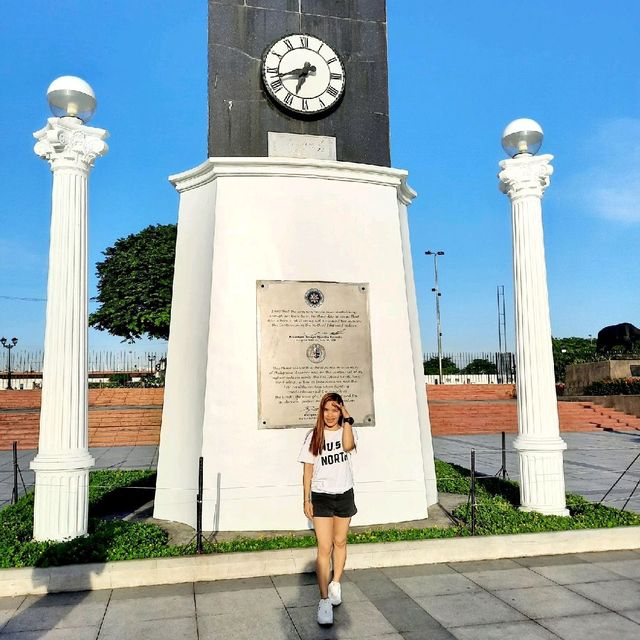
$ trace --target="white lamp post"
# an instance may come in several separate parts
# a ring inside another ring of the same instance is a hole
[[[560,437],[553,360],[543,235],[541,199],[552,174],[551,155],[535,156],[542,143],[543,133],[539,124],[529,119],[518,119],[509,124],[503,132],[502,146],[511,158],[500,162],[500,188],[511,200],[516,332],[518,434],[513,444],[519,455],[521,509],[555,515],[569,515],[566,505],[562,450],[566,449],[566,444]]]
[[[88,450],[87,387],[87,301],[87,185],[89,173],[96,158],[106,154],[108,147],[104,140],[109,135],[106,130],[84,126],[96,109],[96,100],[92,88],[80,78],[65,76],[57,79],[50,85],[47,94],[51,110],[56,117],[50,118],[44,128],[34,133],[37,142],[34,148],[36,154],[49,162],[53,174],[52,207],[41,416],[38,454],[31,464],[35,474],[34,539],[39,540],[64,540],[87,534],[88,520],[88,473],[94,462]]]

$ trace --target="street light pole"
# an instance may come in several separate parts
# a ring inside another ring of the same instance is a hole
[[[538,512],[548,515],[567,516],[563,462],[563,451],[567,446],[559,434],[558,404],[556,396],[543,233],[541,201],[553,171],[551,155],[535,156],[543,140],[543,132],[539,124],[529,119],[520,119],[509,124],[503,133],[502,146],[510,157],[501,161],[499,177],[501,191],[510,199],[512,222],[516,353],[517,361],[516,377],[518,420],[518,435],[513,444],[518,453],[521,483],[520,488],[521,510]]]
[[[435,295],[436,311],[437,331],[438,366],[439,370],[439,384],[443,384],[442,353],[442,337],[440,311],[440,301],[441,293],[439,289],[438,278],[438,269],[437,264],[438,256],[444,256],[444,251],[435,251],[427,250],[424,255],[433,255],[434,261],[434,273],[435,285],[432,289],[432,291]]]
[[[87,83],[76,77],[65,76],[57,79],[49,87],[47,96],[54,118],[49,118],[45,127],[34,134],[37,140],[34,152],[49,163],[53,176],[48,284],[41,411],[38,452],[30,467],[35,471],[34,539],[60,541],[86,535],[88,524],[88,490],[89,470],[95,462],[88,449],[88,337],[87,248],[88,180],[95,159],[106,154],[108,148],[104,140],[108,135],[106,130],[85,126],[95,110],[96,102],[94,92]]]
[[[18,339],[14,337],[10,342],[4,336],[0,340],[1,345],[8,350],[7,375],[7,390],[13,390],[11,384],[11,350],[17,345]]]

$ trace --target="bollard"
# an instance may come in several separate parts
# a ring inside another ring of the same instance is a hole
[[[11,503],[15,505],[18,501],[18,472],[17,449],[17,441],[14,441],[12,445],[13,459],[13,486]]]
[[[470,470],[471,474],[470,479],[471,485],[470,489],[471,501],[471,536],[475,535],[476,521],[476,507],[475,484],[475,449],[471,449],[471,468]]]
[[[203,554],[202,533],[202,519],[203,497],[203,457],[199,457],[198,483],[197,504],[197,516],[196,547],[196,554]]]
[[[506,468],[506,435],[504,431],[502,433],[502,480],[506,480],[507,473]]]

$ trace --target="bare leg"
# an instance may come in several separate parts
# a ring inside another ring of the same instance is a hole
[[[313,520],[315,532],[317,540],[317,552],[316,571],[318,584],[320,591],[321,598],[328,598],[328,589],[331,554],[333,542],[333,536],[334,518],[330,517],[314,517]]]
[[[343,518],[335,516],[333,518],[333,581],[340,582],[345,567],[347,552],[347,535],[351,518]]]

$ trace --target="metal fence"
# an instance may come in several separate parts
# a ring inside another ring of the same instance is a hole
[[[459,352],[457,353],[443,353],[443,382],[447,384],[488,383],[508,384],[515,382],[515,355],[510,352]],[[166,348],[151,351],[117,350],[90,350],[88,361],[88,372],[131,372],[149,373],[154,372],[161,359],[166,357]],[[43,370],[44,350],[15,350],[11,355],[11,372],[14,379],[24,377],[19,374],[39,374]],[[424,353],[425,374],[428,382],[438,382],[438,353]],[[6,378],[8,361],[5,356],[0,362],[0,378]]]
[[[510,384],[515,383],[515,354],[508,352],[458,352],[458,353],[442,353],[443,375],[443,384],[487,383],[500,384]],[[427,382],[438,383],[438,353],[431,352],[423,354],[424,370]]]
[[[162,357],[166,357],[166,349],[150,351],[136,351],[124,350],[90,350],[88,358],[88,372],[132,372],[136,371],[145,372],[156,371],[155,367]],[[16,350],[11,355],[11,371],[17,374],[24,372],[42,372],[44,356],[44,350]],[[7,359],[5,356],[0,365],[0,371],[7,372]]]

